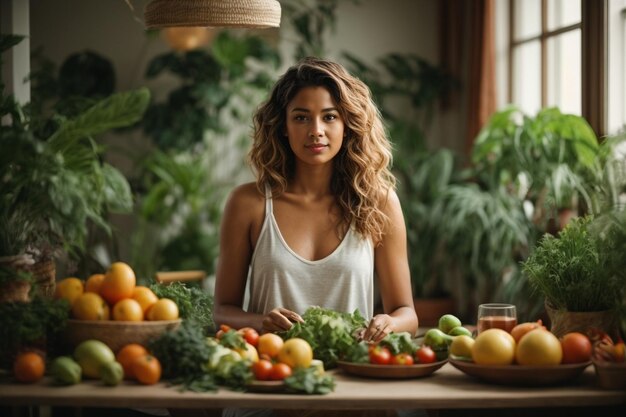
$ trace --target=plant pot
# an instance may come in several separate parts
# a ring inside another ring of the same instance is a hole
[[[19,302],[30,302],[29,292],[30,293],[31,286],[30,282],[21,280],[15,280],[17,281],[9,282],[5,283],[0,286],[0,303]]]
[[[451,297],[444,297],[440,298],[414,298],[414,306],[418,319],[420,327],[430,327],[437,326],[440,317],[445,314],[456,314],[456,301]]]
[[[570,332],[579,332],[586,334],[589,329],[594,328],[599,329],[612,336],[617,334],[618,315],[615,310],[610,310],[591,312],[572,312],[565,310],[554,309],[547,301],[545,307],[551,323],[550,331],[558,337],[561,337]]]
[[[56,265],[54,260],[42,260],[26,268],[28,271],[32,273],[35,284],[35,291],[41,296],[48,298],[52,298],[54,294],[56,285]]]

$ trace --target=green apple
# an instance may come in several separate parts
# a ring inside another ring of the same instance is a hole
[[[101,368],[104,364],[115,361],[115,356],[112,350],[104,343],[98,340],[90,339],[79,344],[74,351],[74,357],[82,369],[83,375],[89,378],[100,378],[101,374]]]
[[[455,316],[451,314],[446,314],[441,316],[439,320],[438,325],[439,330],[447,334],[456,327],[462,326],[461,320]]]

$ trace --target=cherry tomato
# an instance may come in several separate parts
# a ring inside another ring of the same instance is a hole
[[[227,325],[223,324],[220,325],[220,330],[217,331],[216,336],[217,339],[221,339],[222,336],[231,329],[231,327]]]
[[[288,377],[292,375],[292,370],[287,364],[281,363],[277,363],[272,366],[272,369],[270,375],[270,379],[273,380],[283,380]]]
[[[369,353],[369,357],[370,363],[374,364],[385,365],[390,364],[392,356],[388,348],[379,346],[375,346],[374,348],[370,348]]]
[[[417,350],[416,355],[417,362],[421,364],[425,364],[432,363],[436,361],[436,355],[434,351],[430,347],[426,346],[422,346],[421,348]]]
[[[414,361],[413,357],[410,354],[406,353],[398,353],[392,357],[391,362],[392,365],[413,365]]]
[[[245,327],[238,330],[238,331],[243,337],[246,341],[248,343],[256,347],[258,343],[259,335],[257,331],[253,328],[249,327]]]
[[[269,360],[261,359],[253,364],[252,369],[253,373],[256,379],[261,381],[270,380],[273,368],[273,364]]]

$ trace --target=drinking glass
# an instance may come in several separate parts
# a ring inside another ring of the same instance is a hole
[[[489,303],[479,305],[478,310],[477,332],[479,333],[490,328],[498,328],[510,332],[517,324],[516,306],[511,304]]]

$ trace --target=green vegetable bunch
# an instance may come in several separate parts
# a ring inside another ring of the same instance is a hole
[[[70,304],[65,300],[53,300],[36,296],[30,303],[0,303],[0,355],[1,361],[5,366],[12,360],[13,356],[21,347],[44,347],[50,351],[58,335],[65,327],[69,314]]]
[[[207,374],[205,367],[211,356],[211,350],[206,342],[206,338],[202,330],[196,322],[185,320],[179,328],[174,331],[166,332],[158,338],[149,344],[149,349],[159,360],[163,367],[163,376],[172,379],[174,384],[181,384],[185,386],[194,385],[197,390],[202,386],[203,390],[215,390],[217,387],[211,376]]]
[[[611,257],[614,253],[602,250],[608,243],[591,232],[592,216],[574,219],[557,237],[547,234],[542,238],[535,250],[522,265],[523,271],[527,276],[532,287],[544,295],[553,308],[571,311],[600,311],[612,309],[620,305],[625,284],[623,279],[614,274]]]
[[[215,327],[213,319],[213,297],[202,289],[197,287],[190,287],[180,282],[176,282],[166,285],[156,283],[151,285],[150,288],[159,298],[168,298],[174,300],[178,306],[180,317],[186,320],[190,320],[194,321],[206,331],[210,331]]]
[[[303,392],[307,394],[326,394],[334,391],[335,385],[335,379],[330,375],[325,373],[321,373],[313,367],[307,368],[295,368],[292,375],[284,379],[288,390],[296,392]]]
[[[342,358],[357,341],[353,335],[357,330],[366,326],[366,322],[357,309],[352,313],[342,313],[319,307],[310,307],[302,316],[304,322],[295,324],[282,336],[286,339],[297,337],[304,339],[311,345],[315,358],[322,360],[326,369],[333,368],[338,360]]]

